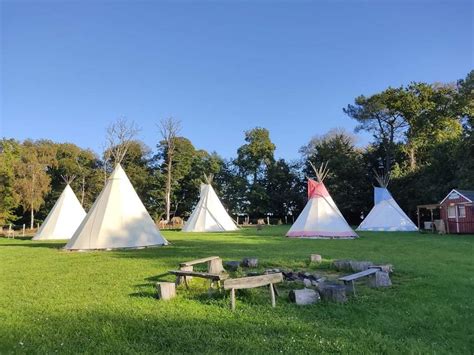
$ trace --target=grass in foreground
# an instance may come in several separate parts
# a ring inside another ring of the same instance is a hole
[[[361,233],[362,237],[356,240],[308,240],[283,238],[286,227],[270,227],[260,232],[250,229],[224,234],[194,234],[175,232],[163,232],[172,245],[168,247],[138,250],[80,253],[68,253],[60,250],[64,243],[0,239],[0,352],[44,353],[59,352],[157,352],[180,353],[184,352],[213,353],[222,352],[257,353],[268,352],[301,353],[332,352],[472,353],[474,349],[473,333],[474,315],[474,283],[474,236],[439,236],[414,233]],[[189,292],[179,288],[177,299],[167,302],[154,299],[154,283],[159,280],[175,280],[165,272],[176,268],[179,262],[217,254],[227,260],[239,260],[247,256],[258,257],[262,267],[305,268],[310,253],[319,253],[328,259],[347,258],[391,263],[396,267],[392,279],[393,287],[388,289],[370,289],[362,286],[358,287],[358,297],[343,305],[321,303],[305,307],[298,307],[279,296],[275,310],[270,307],[267,289],[238,294],[236,312],[230,312],[228,296],[207,297],[205,284],[196,283]]]

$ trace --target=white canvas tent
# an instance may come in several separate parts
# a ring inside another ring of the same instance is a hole
[[[118,164],[108,180],[106,185],[83,221],[65,247],[68,250],[84,250],[130,248],[136,248],[169,244],[161,234],[138,196],[122,167]]]
[[[236,225],[225,209],[211,185],[211,179],[206,177],[207,183],[205,184],[201,184],[200,193],[200,199],[189,218],[181,231],[188,232],[208,232],[233,231],[238,229]]]
[[[305,207],[286,235],[289,237],[314,238],[333,238],[348,239],[358,237],[349,225],[337,207],[326,188],[323,182],[328,172],[327,167],[323,164],[318,170],[313,167],[316,173],[317,181],[308,178],[308,201]]]
[[[86,214],[79,201],[68,183],[45,220],[33,238],[33,240],[45,240],[66,239],[70,239],[73,235],[77,228],[83,220]]]
[[[389,176],[380,176],[376,174],[376,178],[381,187],[374,187],[374,206],[372,209],[357,229],[361,231],[417,231],[418,229],[415,225],[399,206],[390,193],[387,188],[389,180]]]

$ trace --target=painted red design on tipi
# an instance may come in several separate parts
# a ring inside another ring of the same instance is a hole
[[[329,194],[324,184],[311,179],[308,179],[308,199],[309,199],[317,197],[325,197],[329,196]]]

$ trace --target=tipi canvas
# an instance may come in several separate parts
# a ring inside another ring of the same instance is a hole
[[[339,238],[346,239],[358,237],[357,235],[348,224],[337,207],[326,188],[323,181],[328,172],[326,167],[323,164],[319,170],[314,169],[317,177],[317,181],[308,178],[308,201],[305,207],[286,235],[289,237],[316,238]]]
[[[71,250],[91,250],[102,249],[135,248],[168,244],[161,234],[138,196],[122,167],[118,164],[108,180],[106,185],[102,191],[89,212],[64,249]]]
[[[83,220],[86,214],[79,201],[68,183],[45,220],[35,235],[33,240],[43,240],[66,239],[70,239]]]
[[[200,199],[194,210],[182,229],[185,232],[208,232],[233,231],[238,229],[236,225],[225,209],[210,183],[209,179],[206,184],[201,184],[200,193]]]
[[[357,229],[363,231],[417,231],[418,229],[415,225],[399,206],[390,193],[387,188],[389,178],[377,175],[376,177],[381,187],[374,187],[374,206],[372,209]]]

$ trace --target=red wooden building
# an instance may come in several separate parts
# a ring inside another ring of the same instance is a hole
[[[474,234],[474,191],[462,190],[453,189],[440,203],[440,214],[441,218],[444,222],[447,233],[467,233]]]

